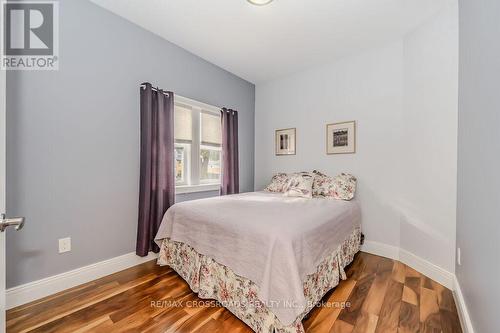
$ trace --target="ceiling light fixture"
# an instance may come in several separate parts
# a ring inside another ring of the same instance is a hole
[[[274,0],[246,0],[250,3],[254,5],[261,6],[267,5],[268,4],[272,2]]]

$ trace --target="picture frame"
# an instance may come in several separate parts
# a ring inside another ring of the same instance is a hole
[[[292,155],[296,155],[296,128],[289,128],[285,129],[280,129],[275,131],[275,155],[278,156]]]
[[[326,154],[330,155],[335,154],[352,154],[356,152],[356,121],[346,121],[348,122],[343,122],[328,124],[326,126]]]

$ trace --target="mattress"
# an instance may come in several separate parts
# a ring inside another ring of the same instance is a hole
[[[281,194],[262,192],[251,192],[242,194],[225,196],[179,203],[174,205],[166,212],[155,240],[160,247],[164,239],[185,243],[199,253],[212,258],[219,263],[230,268],[235,274],[247,278],[259,287],[258,297],[276,316],[285,325],[291,324],[307,307],[307,302],[304,296],[303,284],[307,276],[314,273],[323,259],[334,253],[355,228],[359,228],[361,216],[359,205],[356,200],[350,201],[343,201],[321,198],[310,199],[285,197]]]

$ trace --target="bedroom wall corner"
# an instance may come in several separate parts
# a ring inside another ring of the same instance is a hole
[[[404,46],[402,132],[403,149],[399,153],[402,170],[410,170],[415,174],[403,178],[399,196],[401,211],[401,225],[400,244],[401,248],[417,256],[431,261],[436,265],[454,274],[456,221],[456,199],[458,104],[458,5],[456,1],[452,1],[435,16],[404,37]]]

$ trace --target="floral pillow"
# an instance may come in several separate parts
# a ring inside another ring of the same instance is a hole
[[[321,188],[324,183],[327,182],[329,177],[325,174],[317,170],[313,170],[314,179],[313,182],[313,197],[316,197],[321,196],[322,190]]]
[[[278,173],[272,177],[271,182],[264,190],[264,191],[271,192],[279,192],[281,193],[285,191],[285,188],[289,182],[289,176],[285,173]]]
[[[300,173],[292,174],[286,188],[284,195],[290,197],[297,197],[312,198],[312,191],[314,176],[309,173],[304,173]]]
[[[357,179],[353,176],[349,174],[342,173],[334,177],[330,177],[315,170],[314,173],[313,192],[313,196],[318,197],[325,197],[343,200],[349,200],[353,199],[355,194],[356,188]]]

